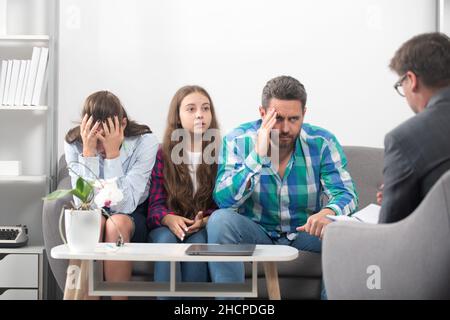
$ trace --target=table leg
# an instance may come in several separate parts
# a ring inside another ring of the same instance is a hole
[[[64,296],[64,300],[82,300],[87,298],[88,292],[88,261],[84,260],[70,260],[68,266],[66,279]]]
[[[271,300],[281,300],[280,288],[279,287],[278,275],[277,266],[276,262],[264,262],[264,268],[266,280],[266,284],[268,292],[269,298]]]
[[[170,292],[175,292],[176,288],[176,263],[175,261],[171,261],[170,264],[170,279],[169,277],[170,283]]]

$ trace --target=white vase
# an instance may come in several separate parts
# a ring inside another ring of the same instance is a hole
[[[65,209],[65,226],[67,241],[67,243],[71,251],[76,252],[94,252],[96,246],[99,242],[101,223],[101,212],[99,209],[91,210],[73,210]]]

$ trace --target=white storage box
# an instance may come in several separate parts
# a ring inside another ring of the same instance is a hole
[[[17,176],[21,175],[21,162],[19,161],[0,161],[0,175],[5,176]]]

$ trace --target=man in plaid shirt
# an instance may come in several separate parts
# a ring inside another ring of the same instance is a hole
[[[220,209],[214,212],[210,218],[207,227],[208,243],[222,243],[283,244],[293,246],[300,250],[321,252],[321,241],[326,225],[331,222],[326,215],[350,215],[356,210],[358,202],[354,184],[350,175],[346,169],[347,161],[342,148],[333,134],[321,128],[303,123],[307,95],[303,85],[296,79],[286,76],[280,76],[269,81],[263,90],[260,112],[262,120],[248,123],[242,125],[224,137],[220,156],[218,172],[214,194],[214,198]],[[244,282],[244,263],[210,263],[210,271],[213,282]],[[326,205],[322,204],[322,193],[329,197]],[[323,299],[326,293],[322,290]]]

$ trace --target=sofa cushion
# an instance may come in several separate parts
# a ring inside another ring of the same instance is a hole
[[[377,188],[382,184],[383,178],[382,170],[383,162],[383,149],[379,148],[363,147],[348,146],[344,148],[344,152],[347,158],[348,164],[347,168],[355,183],[357,192],[359,197],[359,210],[371,203],[376,203],[376,196]]]
[[[153,279],[154,266],[154,262],[144,261],[136,261],[134,262],[133,263],[133,275],[140,276],[144,276]]]

